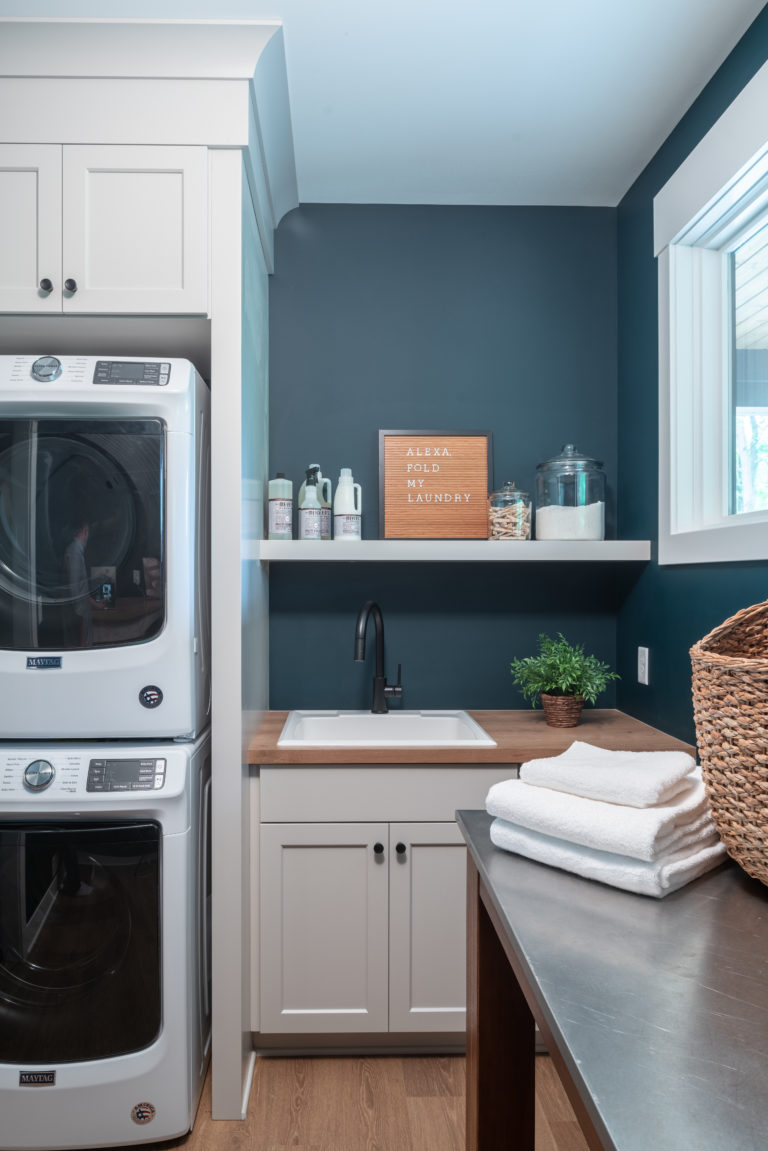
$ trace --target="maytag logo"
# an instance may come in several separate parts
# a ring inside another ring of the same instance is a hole
[[[19,1086],[44,1086],[55,1085],[56,1081],[56,1070],[47,1070],[45,1071],[27,1072],[19,1071]]]
[[[27,669],[61,669],[62,665],[62,657],[58,656],[40,656],[32,657],[28,656],[26,660],[26,665]]]

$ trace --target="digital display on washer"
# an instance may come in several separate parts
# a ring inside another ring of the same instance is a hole
[[[130,361],[111,361],[101,360],[96,363],[93,378],[93,383],[99,385],[125,385],[138,384],[154,386],[166,386],[169,382],[171,367],[170,362],[146,361],[142,362]]]
[[[166,760],[162,758],[108,759],[90,759],[87,782],[87,791],[91,792],[156,790],[162,788],[165,782]]]

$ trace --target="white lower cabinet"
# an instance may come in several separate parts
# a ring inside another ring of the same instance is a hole
[[[390,826],[389,1030],[394,1031],[461,1031],[465,1029],[466,1006],[466,849],[457,825],[453,823],[394,824]]]
[[[388,901],[387,824],[265,824],[261,830],[261,865],[262,885],[261,1024],[265,1032],[305,1033],[386,1031],[388,1010],[387,973]]]
[[[458,1033],[466,1027],[466,849],[453,816],[457,807],[482,807],[490,784],[513,774],[509,766],[498,768],[268,768],[262,769],[260,841],[260,1030],[266,1034]],[[384,819],[369,818],[378,811]]]

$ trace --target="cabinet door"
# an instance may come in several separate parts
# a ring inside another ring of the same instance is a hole
[[[387,1030],[388,826],[383,824],[262,824],[261,829],[261,1028],[266,1033],[378,1032]]]
[[[61,147],[57,145],[1,145],[0,150],[0,312],[59,312],[61,308]],[[46,279],[51,285],[50,289],[39,287]]]
[[[66,145],[63,150],[63,241],[64,311],[98,313],[205,313],[207,309],[207,151],[201,147]],[[66,290],[67,281],[75,284],[74,289]]]
[[[464,1030],[466,1017],[466,848],[456,823],[403,823],[390,825],[390,1031],[418,1031],[435,1032]]]

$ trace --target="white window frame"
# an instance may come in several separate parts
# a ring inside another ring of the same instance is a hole
[[[768,63],[743,90],[654,199],[654,240],[659,280],[659,564],[674,564],[760,560],[768,558],[768,511],[731,515],[728,508],[730,339],[724,319],[728,314],[728,246],[730,239],[743,232],[748,220],[768,205]]]

